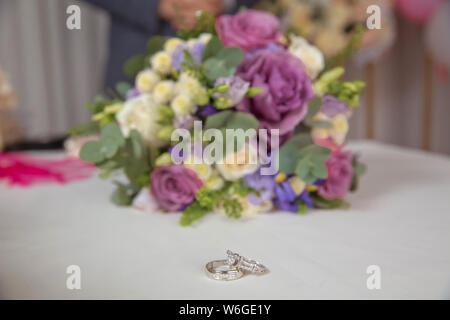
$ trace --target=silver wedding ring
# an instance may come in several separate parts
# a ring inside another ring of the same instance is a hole
[[[211,279],[225,281],[230,281],[240,279],[244,274],[242,270],[232,267],[227,264],[227,260],[216,260],[218,261],[213,261],[206,264],[206,273]]]
[[[241,256],[229,250],[227,252],[227,260],[218,260],[207,263],[205,268],[207,274],[209,278],[216,280],[225,281],[229,281],[236,280],[241,278],[247,274],[253,274],[262,275],[268,273],[269,271],[265,266],[255,260],[251,260]]]

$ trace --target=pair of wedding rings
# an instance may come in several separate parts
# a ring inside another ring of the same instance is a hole
[[[269,271],[265,266],[254,260],[251,260],[241,256],[229,250],[227,252],[227,259],[223,260],[217,260],[207,263],[205,268],[207,273],[208,277],[215,280],[224,281],[229,281],[236,280],[241,278],[247,274],[253,274],[262,275],[268,273]]]

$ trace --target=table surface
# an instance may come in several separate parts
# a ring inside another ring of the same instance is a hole
[[[251,220],[242,221],[230,220],[218,214],[211,214],[191,228],[178,226],[179,214],[144,213],[131,208],[117,208],[108,201],[113,187],[110,181],[101,181],[97,177],[68,185],[40,185],[28,189],[0,187],[0,298],[65,299],[344,299],[450,298],[450,157],[375,143],[361,141],[352,143],[350,149],[361,152],[363,161],[369,165],[369,172],[363,177],[360,191],[347,198],[352,204],[351,209],[334,211],[318,210],[303,216],[285,212],[259,215]],[[204,272],[204,265],[211,260],[223,258],[227,248],[263,262],[271,271],[267,276],[248,276],[233,282],[220,282],[208,279]],[[68,265],[78,265],[81,269],[81,290],[67,290],[66,285]],[[367,268],[371,265],[380,266],[381,290],[367,289]]]

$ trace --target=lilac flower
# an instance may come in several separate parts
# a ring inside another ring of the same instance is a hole
[[[202,42],[198,41],[199,42],[195,42],[191,48],[185,43],[179,44],[175,49],[172,54],[172,67],[176,69],[177,71],[181,71],[182,65],[185,61],[186,57],[184,56],[186,55],[185,51],[188,51],[191,55],[193,59],[195,65],[201,64],[203,57],[203,53],[205,46]]]
[[[231,106],[235,106],[241,102],[245,96],[250,87],[250,83],[237,76],[232,76],[224,78],[220,78],[216,80],[215,87],[225,84],[231,87],[224,93],[215,93],[216,98],[223,96],[227,98],[231,99],[232,103]]]
[[[137,88],[133,88],[129,90],[128,89],[126,99],[127,101],[137,97],[142,94],[141,93]]]
[[[274,203],[279,209],[292,212],[298,212],[299,206],[296,200],[297,196],[291,186],[289,182],[286,180],[276,185],[275,190],[276,199]]]
[[[275,188],[275,182],[273,176],[264,176],[260,174],[260,169],[258,171],[250,175],[244,176],[244,180],[249,187],[259,191],[259,196],[254,193],[249,194],[248,198],[250,202],[254,205],[260,205],[266,201],[272,200],[274,194]]]
[[[250,51],[245,54],[245,59],[253,57],[255,54],[261,51],[271,51],[284,50],[284,48],[283,46],[272,43],[271,43],[266,46],[267,47],[261,48],[257,48]]]
[[[202,108],[201,109],[198,113],[199,116],[205,117],[205,118],[214,114],[218,113],[218,110],[214,107],[213,106],[208,104]]]
[[[304,190],[302,194],[300,195],[299,200],[300,200],[307,205],[308,208],[314,208],[314,204],[312,199],[308,190]]]
[[[349,117],[351,113],[351,109],[346,103],[339,100],[333,96],[327,96],[323,97],[322,102],[321,112],[330,118],[334,118],[336,116],[340,114],[342,114],[348,117]]]
[[[178,129],[185,129],[189,130],[193,128],[194,121],[197,119],[191,115],[184,115],[182,116],[178,116],[174,118],[173,123],[175,128]]]

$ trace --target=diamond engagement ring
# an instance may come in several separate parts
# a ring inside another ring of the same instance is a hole
[[[207,263],[205,268],[207,274],[209,278],[216,280],[226,281],[230,281],[240,279],[244,275],[243,271],[239,269],[229,265],[226,260],[218,260]]]
[[[264,274],[268,273],[269,271],[265,266],[254,260],[251,260],[241,256],[240,255],[229,250],[227,252],[228,259],[227,257],[227,264],[231,267],[247,272],[261,275]]]

